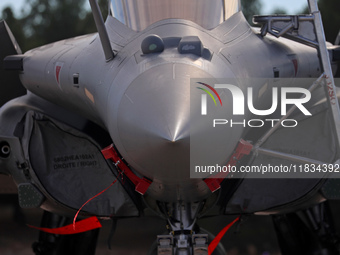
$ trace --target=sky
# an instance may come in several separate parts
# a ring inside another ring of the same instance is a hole
[[[25,1],[26,0],[0,0],[0,10],[1,10],[5,7],[7,6],[11,6],[13,10],[14,10],[17,15],[19,15],[23,5]]]
[[[290,14],[295,14],[302,10],[304,6],[308,5],[307,4],[307,0],[261,0],[263,9],[262,14],[270,14],[275,8],[280,7],[280,9],[284,9]],[[0,10],[2,10],[7,5],[11,6],[14,10],[17,16],[19,16],[20,15],[20,11],[25,1],[26,0],[0,0]]]
[[[262,4],[262,14],[271,14],[273,10],[277,8],[278,6],[280,9],[284,9],[286,10],[288,14],[299,14],[308,4],[307,5],[307,0],[261,0]]]

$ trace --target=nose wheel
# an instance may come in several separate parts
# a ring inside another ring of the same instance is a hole
[[[178,202],[176,203],[160,204],[159,206],[161,210],[167,217],[167,228],[169,229],[169,233],[157,236],[156,242],[153,245],[148,255],[208,255],[208,244],[214,239],[213,235],[201,228],[196,224],[198,213],[201,209],[202,203],[188,203]],[[226,253],[222,245],[220,243],[213,253],[215,255],[225,255]]]
[[[176,236],[170,235],[161,235],[157,237],[157,255],[175,255],[173,254],[180,255],[208,255],[208,234],[196,234],[188,235],[184,234],[180,234]]]

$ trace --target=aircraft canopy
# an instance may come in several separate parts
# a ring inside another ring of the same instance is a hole
[[[164,19],[175,18],[190,20],[207,29],[213,29],[241,9],[239,0],[111,0],[110,7],[110,11],[111,15],[129,27],[136,31],[140,31],[146,28],[150,25],[156,22]]]

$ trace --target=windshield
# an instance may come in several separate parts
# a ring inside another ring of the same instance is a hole
[[[152,24],[163,19],[176,18],[190,20],[207,29],[213,29],[234,14],[240,10],[239,0],[111,0],[111,15],[126,25],[134,30],[139,31],[143,30]]]

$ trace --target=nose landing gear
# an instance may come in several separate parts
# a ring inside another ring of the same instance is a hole
[[[196,203],[190,203],[176,202],[178,203],[166,204],[161,204],[160,207],[163,212],[167,217],[169,233],[167,234],[157,236],[157,240],[154,244],[149,253],[149,255],[208,255],[208,244],[214,239],[213,235],[202,229],[196,224],[198,213],[202,207],[202,202]],[[215,250],[214,255],[225,255],[226,253],[222,245],[220,243]]]

